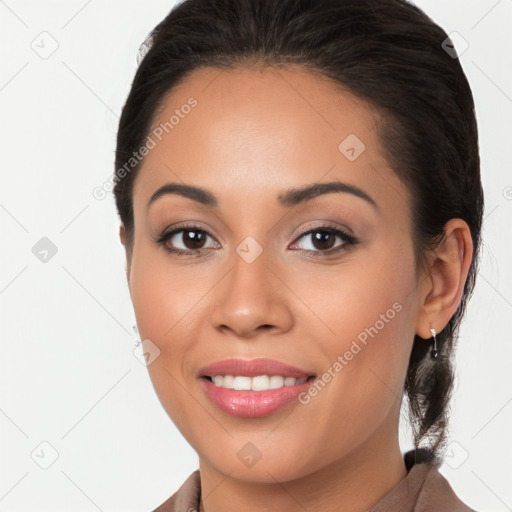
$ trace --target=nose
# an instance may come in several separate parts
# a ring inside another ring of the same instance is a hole
[[[211,317],[214,328],[224,333],[230,333],[239,338],[253,338],[262,333],[272,333],[276,334],[288,331],[293,326],[293,318],[290,305],[293,295],[278,277],[279,271],[270,267],[264,250],[261,255],[252,263],[248,263],[242,258],[235,254],[232,269],[216,289],[216,304]]]

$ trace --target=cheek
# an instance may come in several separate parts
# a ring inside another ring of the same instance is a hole
[[[188,363],[197,343],[204,338],[201,334],[207,314],[208,295],[222,276],[218,276],[207,263],[182,265],[172,263],[166,253],[141,243],[135,250],[131,268],[130,284],[131,296],[141,339],[149,339],[159,348],[159,356],[147,368],[158,396],[173,419],[180,423],[179,418],[187,407],[178,407],[178,403],[191,404],[190,396],[184,390],[188,386],[186,382],[195,370]]]
[[[303,305],[295,300],[288,301],[296,313],[298,323],[302,325],[309,316],[307,329],[311,330],[320,347],[331,356],[356,337],[362,341],[378,336],[382,345],[392,342],[405,329],[411,320],[413,293],[416,286],[412,255],[402,252],[395,254],[391,246],[349,256],[337,266],[325,266],[312,269],[310,264],[302,269],[284,269],[283,279]],[[290,293],[290,300],[294,298]]]
[[[200,300],[211,286],[207,275],[202,279],[198,273],[189,271],[183,272],[177,267],[170,266],[168,261],[156,251],[145,251],[139,246],[139,251],[132,263],[130,283],[131,295],[141,339],[150,339],[159,349],[159,355],[147,368],[153,387],[164,409],[180,431],[184,434],[194,428],[190,424],[191,418],[196,418],[200,412],[195,410],[196,402],[191,400],[187,390],[188,386],[184,372],[184,363],[187,359],[187,354],[193,347],[199,335],[194,332],[196,328],[194,322],[199,310]],[[195,278],[194,282],[189,281],[192,274]]]
[[[405,254],[395,255],[382,251],[383,258],[367,264],[351,278],[351,289],[343,296],[346,306],[338,315],[337,331],[344,331],[344,344],[349,343],[346,349],[350,352],[357,352],[357,344],[362,348],[352,360],[356,359],[359,373],[366,373],[365,377],[370,384],[379,382],[379,377],[385,382],[378,384],[383,388],[383,392],[390,392],[385,389],[387,385],[400,396],[402,381],[407,365],[413,337],[415,321],[414,296],[415,281],[413,261]]]
[[[383,419],[395,401],[400,400],[414,334],[415,316],[414,290],[416,286],[412,253],[393,254],[390,249],[383,248],[379,253],[373,252],[371,258],[360,257],[349,260],[335,272],[330,269],[301,280],[296,277],[292,287],[299,297],[307,297],[309,307],[318,315],[310,321],[314,339],[318,340],[317,350],[322,352],[325,380],[330,382],[318,394],[325,396],[325,403],[337,403],[336,411],[323,409],[336,418],[324,418],[326,424],[339,421],[350,431],[356,423],[359,428],[370,428]]]
[[[131,268],[130,283],[131,296],[137,319],[140,334],[151,339],[158,345],[162,352],[166,352],[172,340],[173,349],[179,349],[179,340],[184,337],[176,335],[187,327],[190,329],[190,321],[197,313],[196,309],[202,298],[214,284],[212,273],[207,264],[193,264],[181,266],[176,264],[172,264],[163,249],[155,249],[141,243],[134,254]]]

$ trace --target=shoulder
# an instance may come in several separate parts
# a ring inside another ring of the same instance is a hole
[[[418,512],[422,511],[451,512],[476,512],[461,501],[454,491],[445,477],[441,474],[436,466],[428,464],[419,464],[418,468],[426,467],[423,471],[423,481],[417,499],[415,508],[413,510]],[[411,474],[415,469],[416,465],[411,470]]]
[[[411,450],[404,455],[404,461],[408,472],[407,476],[392,489],[372,508],[369,512],[392,512],[398,510],[405,512],[476,512],[462,502],[451,487],[448,481],[439,471],[438,466],[429,456],[426,450]]]

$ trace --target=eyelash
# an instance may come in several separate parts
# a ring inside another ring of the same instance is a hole
[[[315,250],[299,249],[299,252],[308,253],[314,257],[323,257],[349,250],[360,242],[357,239],[340,229],[328,225],[324,225],[309,229],[300,233],[294,241],[294,243],[304,236],[318,232],[326,232],[340,237],[344,242],[343,244],[333,248],[324,251],[320,250]],[[166,251],[177,256],[200,256],[201,252],[209,249],[186,250],[169,247],[166,242],[172,238],[175,234],[186,231],[193,231],[203,233],[213,239],[213,237],[205,230],[193,225],[181,225],[170,231],[164,232],[155,238],[155,242],[163,246]]]

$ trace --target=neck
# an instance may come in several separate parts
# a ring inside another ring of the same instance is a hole
[[[378,434],[356,450],[331,464],[301,478],[284,482],[267,483],[240,481],[219,472],[200,457],[201,495],[200,512],[231,512],[243,510],[247,512],[294,512],[298,510],[323,511],[332,509],[335,502],[338,511],[363,512],[367,511],[379,501],[406,476],[407,472],[398,442],[398,435],[391,443],[388,437],[387,442]]]

